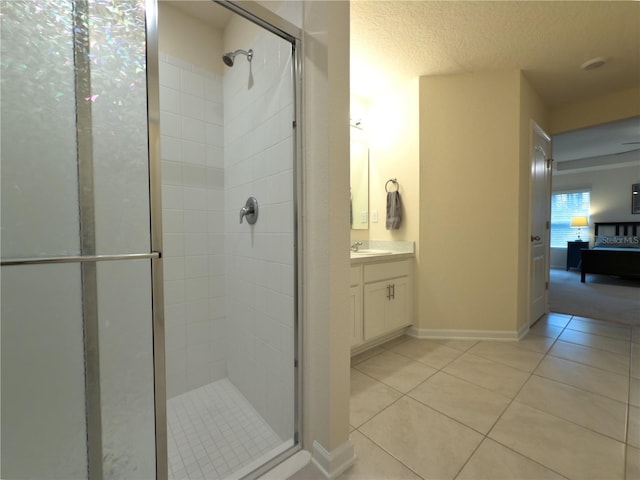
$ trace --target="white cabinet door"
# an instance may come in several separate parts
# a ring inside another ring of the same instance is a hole
[[[408,277],[403,277],[364,285],[364,340],[366,341],[391,332],[407,325],[408,321]]]
[[[387,332],[386,319],[389,315],[390,308],[389,293],[390,281],[384,281],[364,285],[364,340],[369,340]]]
[[[363,326],[362,303],[362,297],[361,288],[359,285],[350,287],[350,297],[351,325],[352,329],[351,338],[351,346],[357,346],[363,342]]]
[[[389,281],[391,284],[392,297],[389,303],[390,309],[389,316],[387,319],[386,328],[390,331],[405,326],[408,322],[408,280],[406,276]]]

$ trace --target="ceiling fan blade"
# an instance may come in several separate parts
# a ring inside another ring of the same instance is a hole
[[[619,155],[628,153],[638,151],[640,150],[640,148],[635,148],[637,149],[633,149],[621,152],[616,153],[613,155]]]

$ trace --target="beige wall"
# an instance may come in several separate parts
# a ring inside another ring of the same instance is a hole
[[[370,212],[377,210],[379,219],[377,223],[369,223],[369,239],[377,240],[417,241],[419,233],[419,211],[420,201],[419,166],[419,79],[415,78],[397,87],[383,96],[370,101],[368,115],[369,142],[371,150],[370,173]],[[385,183],[392,178],[397,178],[400,188],[400,193],[403,205],[403,217],[400,230],[385,230],[386,198]]]
[[[370,150],[369,175],[369,230],[351,230],[351,241],[372,240],[415,241],[417,246],[419,231],[420,186],[418,173],[419,169],[419,79],[415,78],[376,98],[367,101],[351,98],[352,117],[354,111],[363,112],[364,122]],[[403,219],[400,230],[386,230],[386,198],[385,183],[391,178],[396,178],[400,186],[400,192],[403,205]],[[378,212],[378,222],[373,222],[373,211]]]
[[[520,73],[516,71],[420,77],[420,183],[421,197],[419,246],[421,257],[418,273],[419,320],[418,329],[507,331],[514,332],[517,327],[519,274],[520,159]]]
[[[550,117],[549,134],[553,135],[592,126],[640,115],[640,85],[632,88],[627,89],[551,110]]]
[[[532,121],[548,133],[548,112],[540,97],[521,72],[520,77],[520,117],[519,121],[520,131],[520,160],[518,212],[519,223],[518,231],[518,302],[517,325],[518,329],[529,323],[529,288],[531,260],[530,256],[531,214],[531,145]]]
[[[223,53],[222,32],[214,29],[202,22],[195,20],[181,11],[160,1],[159,5],[159,29],[162,33],[159,37],[159,51],[185,61],[200,68],[217,73],[222,75],[224,63],[220,60]]]

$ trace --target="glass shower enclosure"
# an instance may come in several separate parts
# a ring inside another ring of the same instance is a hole
[[[253,478],[299,448],[298,315],[298,215],[300,146],[297,132],[299,97],[296,29],[273,13],[249,4],[152,0],[0,0],[1,42],[1,184],[0,199],[1,427],[0,478],[140,479],[163,478]],[[248,434],[255,447],[250,449],[242,434]],[[247,198],[258,199],[250,210]]]
[[[154,478],[156,474],[156,427],[155,388],[162,388],[162,371],[154,368],[154,297],[157,316],[160,292],[152,293],[152,269],[159,268],[159,253],[152,244],[147,115],[145,4],[139,1],[112,2],[75,0],[23,1],[2,1],[1,152],[2,181],[1,185],[2,443],[0,474],[3,478]],[[156,327],[156,339],[163,333]]]
[[[162,172],[167,373],[169,478],[240,478],[297,447],[296,363],[297,327],[297,242],[296,205],[297,185],[296,90],[297,41],[283,21],[278,28],[266,20],[279,21],[276,14],[266,11],[259,17],[226,2],[159,1],[159,39],[160,133]],[[299,2],[283,2],[283,8],[300,7]]]

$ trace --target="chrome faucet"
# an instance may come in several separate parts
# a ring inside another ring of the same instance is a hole
[[[350,248],[351,251],[353,252],[357,252],[359,247],[363,245],[363,243],[358,241],[358,242],[353,243]]]

